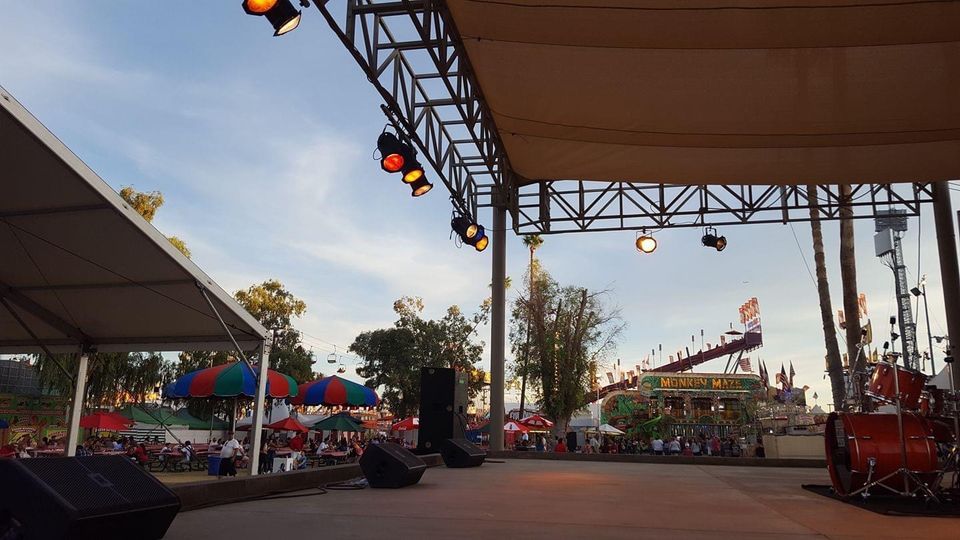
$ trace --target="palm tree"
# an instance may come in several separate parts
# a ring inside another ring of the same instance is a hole
[[[850,205],[851,199],[851,189],[849,185],[840,185],[840,263],[843,303],[845,315],[847,352],[851,377],[855,389],[860,382],[859,377],[865,366],[866,358],[860,354],[861,330],[859,319],[859,308],[857,287],[855,253],[853,215],[853,210]]]
[[[825,344],[827,369],[830,378],[835,410],[843,410],[845,402],[845,383],[836,331],[833,321],[833,311],[830,296],[825,259],[822,230],[817,199],[816,186],[808,184],[807,189],[816,272],[816,278]]]
[[[530,255],[528,270],[530,281],[528,296],[526,340],[521,378],[521,384],[519,414],[519,418],[522,419],[524,414],[526,384],[530,343],[530,337],[532,318],[532,307],[534,298],[535,282],[535,274],[534,263],[535,253],[538,248],[542,246],[543,240],[539,234],[529,235],[523,237],[523,244],[528,247]]]

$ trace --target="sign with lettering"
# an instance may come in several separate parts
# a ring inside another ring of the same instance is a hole
[[[758,392],[762,386],[759,377],[748,375],[696,374],[647,374],[641,380],[640,389],[646,392],[652,392],[666,390],[679,390],[715,392]]]

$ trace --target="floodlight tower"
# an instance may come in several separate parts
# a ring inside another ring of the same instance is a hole
[[[908,222],[905,210],[889,209],[891,210],[878,210],[875,220],[875,245],[876,255],[893,271],[895,282],[896,296],[898,308],[898,317],[904,362],[904,366],[920,370],[920,361],[916,338],[916,324],[913,318],[909,288],[906,275],[906,268],[902,251],[901,241],[902,233],[908,231]]]

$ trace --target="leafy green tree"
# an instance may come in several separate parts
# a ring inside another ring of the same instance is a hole
[[[400,417],[415,413],[419,406],[420,389],[419,385],[420,369],[424,367],[448,367],[474,374],[476,364],[480,361],[484,346],[483,342],[474,341],[478,327],[484,324],[488,317],[490,302],[484,302],[476,314],[468,317],[455,305],[449,307],[442,319],[428,320],[422,317],[423,301],[417,297],[404,297],[394,302],[394,310],[399,317],[393,328],[362,332],[348,349],[362,358],[363,364],[356,370],[359,375],[367,379],[366,385],[373,388],[383,387],[382,399],[387,407]],[[483,386],[483,377],[470,376],[469,391],[472,398]]]
[[[119,405],[126,402],[142,402],[164,384],[172,380],[176,373],[176,366],[158,353],[97,353],[90,358],[85,398],[85,406],[92,407]],[[48,389],[63,396],[72,394],[78,365],[74,357],[67,355],[55,355],[54,359],[41,355],[36,363],[41,383]]]
[[[526,372],[531,383],[539,390],[540,408],[556,421],[554,431],[559,434],[565,432],[572,414],[586,403],[585,396],[590,384],[590,376],[599,361],[615,348],[615,344],[624,327],[617,310],[606,306],[603,300],[606,291],[592,293],[585,288],[569,286],[561,288],[544,269],[538,269],[535,278],[535,295],[526,301],[519,297],[514,304],[511,326],[511,341],[514,351],[524,350],[529,339],[529,362],[525,364],[515,362],[512,367],[515,372]],[[528,333],[525,326],[528,320],[532,322]]]
[[[316,376],[312,368],[313,358],[310,352],[303,347],[300,333],[292,326],[292,320],[301,316],[306,312],[307,307],[306,303],[289,292],[280,281],[271,279],[235,293],[234,298],[262,324],[273,332],[276,340],[270,354],[270,367],[276,370],[289,375],[300,383],[313,380]]]
[[[152,222],[158,210],[165,202],[162,193],[158,191],[146,192],[138,192],[131,186],[124,186],[119,193],[124,200],[148,222]],[[168,241],[189,259],[191,257],[191,253],[183,240],[175,236],[169,236]]]

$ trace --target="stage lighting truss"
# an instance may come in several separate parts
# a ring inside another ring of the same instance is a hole
[[[647,254],[651,254],[657,249],[657,240],[645,230],[637,233],[635,244],[636,248],[640,253]]]
[[[245,12],[250,15],[259,16],[264,16],[271,24],[275,31],[274,36],[278,36],[283,35],[297,28],[300,22],[302,14],[301,11],[295,8],[290,0],[244,0],[242,6]],[[309,0],[301,0],[299,4],[303,7],[310,7]]]
[[[486,233],[485,228],[468,217],[461,215],[455,214],[451,221],[451,226],[452,230],[457,236],[461,244],[465,244],[474,247],[476,251],[481,252],[485,250],[489,243],[489,237]]]
[[[931,184],[852,184],[850,200],[842,203],[838,185],[816,185],[809,191],[806,185],[680,185],[650,182],[569,179],[549,181],[534,178],[522,179],[514,175],[486,103],[482,98],[459,35],[444,3],[430,0],[350,0],[342,11],[339,3],[315,1],[315,5],[383,99],[382,110],[396,130],[409,134],[409,142],[421,151],[421,158],[449,190],[454,208],[464,215],[476,216],[478,208],[506,205],[516,234],[540,234],[717,226],[753,223],[809,222],[809,210],[815,203],[821,220],[839,220],[841,207],[851,208],[854,219],[872,219],[881,210],[892,208],[904,210],[908,218],[919,215],[921,203],[932,203]]]
[[[716,249],[719,252],[724,250],[727,245],[727,240],[725,236],[720,236],[714,227],[706,227],[703,235],[701,239],[701,242],[703,246]]]

